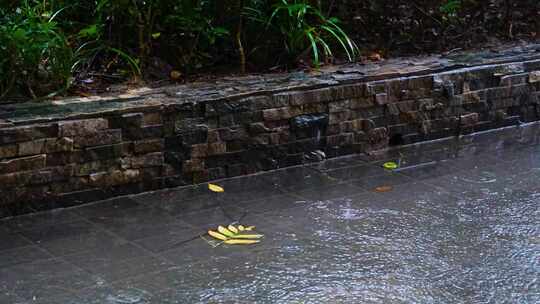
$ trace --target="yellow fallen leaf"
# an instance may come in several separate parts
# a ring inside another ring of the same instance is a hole
[[[228,237],[234,237],[235,235],[235,234],[226,228],[220,225],[219,227],[218,225],[218,232]]]
[[[257,243],[261,242],[258,240],[240,239],[231,239],[223,241],[225,244],[234,245],[248,245]]]
[[[398,168],[398,165],[394,162],[387,162],[383,164],[383,166],[385,169],[389,169],[392,170]]]
[[[240,233],[239,232],[239,231],[235,226],[231,225],[230,225],[226,228],[228,228],[228,230],[236,234]]]
[[[224,189],[221,187],[217,185],[213,184],[208,184],[208,189],[211,191],[215,192],[220,193],[224,192]]]
[[[237,234],[239,235],[235,235],[234,238],[243,239],[259,239],[263,237],[263,235],[259,234]]]
[[[392,186],[380,186],[375,188],[375,192],[388,192],[392,190],[393,190]]]
[[[229,238],[224,235],[215,231],[210,230],[209,229],[208,234],[211,236],[216,239],[224,241],[228,239]]]

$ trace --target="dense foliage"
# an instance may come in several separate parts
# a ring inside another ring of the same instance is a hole
[[[415,53],[471,46],[495,37],[499,39],[536,38],[540,27],[540,0],[421,0],[413,1],[389,0],[109,0],[1,0],[0,5],[0,99],[15,96],[39,98],[65,92],[70,86],[98,77],[111,81],[132,78],[149,80],[168,78],[174,70],[175,76],[192,74],[201,71],[210,72],[217,67],[227,67],[231,71],[258,71],[270,68],[291,68],[301,62],[315,66],[336,57],[352,61],[357,59],[361,48],[364,53],[375,50],[381,53]]]
[[[473,47],[492,40],[525,39],[537,39],[540,34],[540,1],[535,0],[381,0],[344,0],[332,2],[336,3],[329,13],[336,14],[345,20],[349,29],[354,29],[353,36],[360,45],[372,47],[390,54],[395,54],[444,51],[456,48]]]

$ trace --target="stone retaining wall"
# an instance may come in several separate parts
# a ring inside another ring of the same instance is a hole
[[[352,153],[364,153],[394,145],[406,144],[538,120],[540,116],[540,59],[526,62],[490,65],[419,76],[335,85],[269,94],[256,94],[233,98],[161,105],[87,115],[83,118],[34,123],[30,120],[19,125],[0,124],[0,197],[2,209],[0,216],[21,212],[67,206],[117,195],[197,183],[269,170]]]

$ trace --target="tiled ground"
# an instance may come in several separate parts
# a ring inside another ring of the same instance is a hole
[[[0,222],[0,303],[67,303],[71,304],[164,303],[540,303],[540,126],[532,125],[521,129],[516,128],[408,147],[368,156],[355,156],[331,160],[323,163],[217,182],[226,189],[224,194],[210,193],[203,185],[119,198],[81,207],[7,219]],[[261,244],[246,247],[222,246],[212,248],[200,237],[207,229],[236,221],[257,226],[257,230],[266,235]],[[400,168],[393,171],[384,170],[381,165],[387,161],[399,162]],[[377,192],[376,187],[391,186],[390,192]]]

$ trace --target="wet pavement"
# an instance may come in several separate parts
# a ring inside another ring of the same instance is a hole
[[[114,199],[80,207],[8,219],[0,221],[0,303],[138,304],[163,303],[540,303],[540,125],[530,125],[523,128],[513,128],[400,148],[368,156],[362,155],[334,159],[321,163],[217,182],[226,190],[221,194],[209,193],[205,184]],[[249,246],[219,246],[213,249],[200,237],[207,229],[237,221],[256,227],[265,236],[260,244]],[[380,166],[388,160],[400,164],[398,169],[389,172]]]

